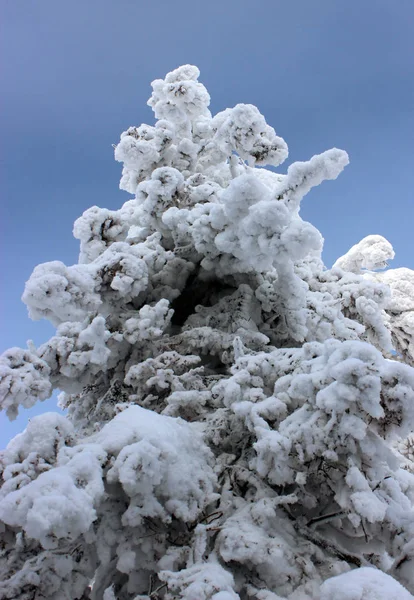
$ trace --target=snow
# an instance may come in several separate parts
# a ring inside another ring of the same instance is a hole
[[[47,363],[31,351],[18,348],[11,348],[0,356],[0,408],[6,411],[7,416],[11,419],[15,419],[18,413],[18,406],[21,405],[28,409],[35,404],[37,400],[45,400],[51,396],[52,392],[52,386],[49,380],[50,368]]]
[[[321,586],[321,595],[320,600],[410,600],[414,597],[402,586],[394,579],[388,575],[376,569],[367,567],[356,569],[329,579]]]
[[[395,254],[391,244],[383,237],[377,235],[371,235],[366,237],[357,244],[352,247],[345,255],[341,257],[335,262],[334,267],[338,267],[344,270],[357,273],[362,269],[373,270],[382,269],[388,266],[387,261],[393,259]]]
[[[119,414],[96,435],[93,439],[108,452],[118,455],[107,475],[108,482],[119,481],[127,495],[131,498],[131,503],[124,519],[129,523],[135,525],[140,522],[142,517],[156,517],[169,521],[172,515],[185,521],[194,521],[207,505],[215,499],[214,488],[217,481],[211,467],[212,455],[209,449],[205,446],[199,433],[186,422],[155,413],[137,406],[131,406]]]
[[[57,452],[62,445],[70,445],[74,442],[75,436],[73,425],[63,416],[57,413],[45,413],[31,419],[23,433],[19,434],[9,442],[6,450],[2,451],[2,458],[3,464],[10,465],[17,462],[22,456],[26,456],[30,453],[35,453],[44,460],[50,463],[56,459]]]
[[[409,598],[414,590],[414,469],[412,446],[414,410],[414,271],[386,268],[395,254],[390,243],[379,235],[367,236],[327,270],[322,261],[323,237],[317,229],[299,216],[302,201],[311,188],[339,176],[349,161],[347,153],[335,148],[291,165],[284,174],[264,167],[279,167],[289,154],[287,145],[252,104],[240,104],[211,115],[209,95],[195,66],[185,65],[154,81],[150,101],[157,122],[126,129],[115,148],[115,159],[123,164],[120,187],[134,196],[116,211],[92,206],[75,222],[73,233],[80,242],[79,264],[67,266],[57,260],[37,266],[26,285],[23,298],[33,319],[47,318],[57,327],[55,336],[37,348],[29,341],[27,350],[13,348],[0,356],[0,407],[13,419],[20,406],[27,407],[50,396],[55,388],[67,416],[47,414],[34,418],[0,455],[2,482],[0,490],[0,598],[86,598],[94,600],[238,600],[343,600]]]
[[[288,157],[288,149],[285,141],[276,135],[274,129],[267,124],[263,116],[255,106],[248,104],[238,104],[233,108],[219,113],[211,120],[214,133],[213,140],[226,156],[230,156],[233,150],[251,166],[258,165],[267,165],[278,166]]]
[[[161,580],[167,582],[170,589],[175,593],[179,593],[182,600],[239,600],[239,596],[233,591],[234,581],[232,575],[214,560],[206,563],[194,565],[178,573],[174,573],[170,571],[161,571],[160,576]]]
[[[44,548],[56,548],[58,539],[74,540],[82,533],[86,532],[97,517],[94,505],[102,496],[104,491],[101,473],[100,461],[93,449],[84,448],[83,452],[77,454],[65,465],[42,473],[35,479],[19,489],[11,492],[0,500],[0,520],[12,527],[21,527],[29,538],[38,539]]]

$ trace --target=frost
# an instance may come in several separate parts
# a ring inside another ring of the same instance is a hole
[[[406,268],[392,269],[382,273],[375,274],[375,279],[389,286],[391,293],[391,298],[386,309],[387,316],[386,321],[387,326],[391,333],[396,350],[408,364],[414,365],[414,275],[414,271]]]
[[[327,269],[322,262],[323,236],[300,216],[301,203],[312,188],[337,177],[348,164],[347,152],[335,148],[290,165],[286,173],[274,171],[288,157],[288,146],[254,105],[240,104],[211,115],[209,95],[195,66],[185,65],[152,82],[151,106],[156,123],[128,127],[115,147],[115,159],[123,164],[120,187],[134,196],[118,209],[91,207],[74,222],[73,234],[80,243],[79,263],[69,267],[58,261],[38,265],[27,282],[23,298],[33,319],[48,318],[56,327],[55,335],[39,347],[13,348],[0,356],[0,407],[13,419],[20,406],[29,407],[60,389],[59,404],[67,413],[36,416],[0,455],[0,598],[59,600],[342,600],[409,598],[414,591],[414,456],[413,447],[414,397],[414,271],[387,267],[394,254],[391,244],[379,235],[369,235]]]
[[[394,251],[390,243],[384,237],[377,235],[371,235],[366,237],[357,244],[352,247],[347,253],[335,262],[334,267],[338,267],[347,271],[358,273],[362,269],[373,270],[382,269],[388,266],[387,261],[393,259],[395,255]]]
[[[269,165],[278,166],[287,158],[288,152],[287,146],[284,140],[276,135],[274,129],[268,125],[256,107],[252,105],[239,104],[232,108],[217,114],[212,121],[214,135],[213,140],[226,156],[230,156],[233,152],[237,152],[242,159],[247,160],[250,166],[259,165]]]
[[[52,386],[49,379],[50,369],[47,363],[30,350],[23,350],[19,348],[13,348],[8,350],[0,356],[0,408],[6,411],[7,416],[11,419],[15,419],[18,413],[18,407],[19,405],[29,408],[35,404],[37,400],[45,400],[51,396],[52,390]]]
[[[103,494],[103,487],[100,464],[93,452],[86,449],[81,453],[77,454],[64,466],[42,473],[34,480],[21,489],[12,492],[0,500],[0,520],[11,527],[21,527],[29,537],[40,541],[44,548],[53,548],[57,546],[56,539],[64,538],[68,540],[74,540],[82,533],[86,532],[97,517],[93,506]]]

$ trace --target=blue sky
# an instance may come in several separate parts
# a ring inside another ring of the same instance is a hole
[[[394,246],[397,255],[392,265],[414,267],[413,233],[414,35],[414,0],[349,0],[345,2],[330,0],[211,0],[207,3],[184,0],[145,2],[141,0],[73,0],[69,2],[5,0],[0,5],[2,67],[1,133],[1,246],[0,250],[1,306],[0,352],[11,346],[25,346],[27,338],[41,344],[54,332],[48,322],[31,322],[20,299],[25,283],[36,264],[55,259],[71,264],[77,261],[78,245],[71,234],[73,221],[91,204],[116,209],[130,197],[118,189],[121,166],[113,160],[112,144],[128,126],[154,122],[150,108],[145,105],[150,93],[150,82],[183,63],[196,64],[212,97],[212,113],[241,102],[255,104],[290,146],[290,158],[281,168],[335,146],[347,150],[352,162],[339,179],[314,189],[303,202],[302,215],[318,227],[325,238],[324,260],[329,265],[362,237],[374,233],[384,235]],[[26,425],[29,416],[55,407],[54,398],[21,415],[12,425],[0,414],[0,448]]]

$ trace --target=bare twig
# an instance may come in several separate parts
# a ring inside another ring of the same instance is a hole
[[[369,564],[364,559],[343,551],[327,540],[322,538],[314,531],[298,523],[297,522],[294,526],[299,533],[309,541],[322,548],[326,551],[342,560],[360,567],[364,565]]]
[[[343,511],[339,511],[331,513],[312,518],[309,522],[308,520],[307,526],[318,525],[323,524],[321,523],[326,523],[337,518],[343,517],[347,515],[347,513]]]

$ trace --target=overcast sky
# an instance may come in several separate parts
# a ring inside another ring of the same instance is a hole
[[[71,236],[73,221],[92,204],[117,210],[130,196],[118,189],[121,165],[114,162],[112,145],[127,126],[153,122],[152,112],[146,105],[152,80],[185,63],[197,64],[201,71],[201,79],[211,94],[213,114],[238,103],[254,103],[289,145],[291,154],[282,171],[294,160],[304,160],[334,146],[348,151],[351,162],[339,179],[314,189],[303,202],[302,216],[317,226],[325,238],[324,260],[328,267],[353,244],[368,234],[381,234],[391,241],[397,254],[392,266],[414,267],[413,244],[414,94],[414,0],[249,0],[172,1],[118,0],[3,0],[0,5],[1,37],[1,142],[1,329],[0,352],[11,346],[25,346],[27,338],[41,344],[54,332],[48,322],[31,322],[20,299],[26,281],[37,263],[58,259],[70,265],[77,261],[78,244]],[[55,407],[54,399],[22,413],[12,425],[0,414],[0,448],[15,434],[23,429],[29,416]]]

